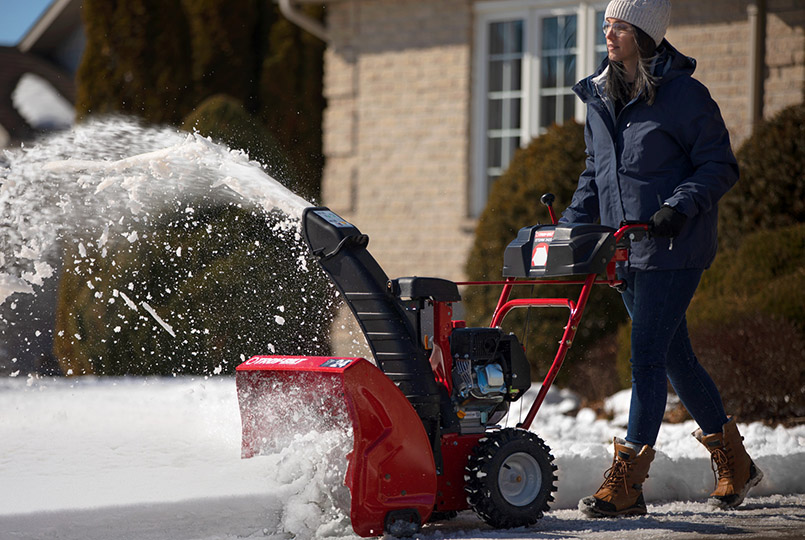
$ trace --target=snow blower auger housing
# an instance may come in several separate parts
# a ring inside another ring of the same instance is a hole
[[[523,228],[504,254],[504,282],[457,282],[427,277],[389,278],[367,250],[368,236],[324,206],[307,208],[302,217],[303,234],[314,256],[334,283],[363,331],[375,363],[356,358],[256,356],[237,367],[237,384],[243,428],[242,457],[257,456],[282,427],[291,422],[287,405],[271,406],[265,396],[278,393],[285,402],[292,398],[314,408],[312,415],[325,419],[344,409],[353,429],[353,448],[349,454],[345,482],[351,494],[350,516],[354,532],[365,537],[387,533],[400,537],[416,533],[424,523],[470,508],[494,528],[532,525],[548,510],[557,481],[555,461],[545,442],[528,430],[571,345],[592,287],[597,284],[620,285],[615,276],[615,261],[626,259],[629,242],[646,233],[646,225],[629,223],[617,230],[590,224],[556,224],[551,195],[542,197],[554,224]],[[531,369],[519,338],[501,331],[501,321],[510,310],[521,307],[562,307],[570,312],[555,358],[531,407],[516,428],[500,428],[499,422],[532,385]],[[489,327],[468,328],[462,320],[453,320],[453,304],[461,300],[458,285],[502,284],[501,294]],[[581,286],[578,298],[510,298],[512,287],[522,284],[571,284]],[[547,279],[565,275],[565,280]]]

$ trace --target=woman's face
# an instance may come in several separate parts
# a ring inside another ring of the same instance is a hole
[[[639,57],[639,52],[634,29],[630,24],[618,19],[612,18],[607,18],[605,25],[605,33],[609,60],[625,63],[625,65],[636,64]]]

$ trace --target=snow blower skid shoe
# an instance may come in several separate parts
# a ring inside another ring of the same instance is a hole
[[[312,423],[322,426],[330,421],[335,427],[347,417],[352,426],[354,442],[349,456],[345,482],[351,493],[350,516],[354,532],[365,537],[382,535],[384,531],[400,536],[415,533],[429,517],[435,504],[436,474],[430,443],[421,421],[403,394],[381,371],[363,358],[256,356],[237,367],[236,381],[243,427],[242,456],[248,458],[269,450],[274,445],[283,444],[291,434],[308,431]]]

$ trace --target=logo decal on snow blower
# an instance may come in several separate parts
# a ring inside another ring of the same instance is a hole
[[[313,212],[332,225],[339,228],[350,228],[354,226],[333,212],[328,210],[318,210]]]
[[[321,367],[343,368],[349,365],[354,359],[348,358],[332,358],[321,364]]]
[[[306,357],[275,357],[261,356],[251,358],[247,363],[250,365],[296,365],[305,361]]]
[[[531,267],[538,267],[545,266],[547,262],[549,244],[554,235],[554,230],[548,231],[536,231],[534,237],[534,243],[532,252],[531,263]]]

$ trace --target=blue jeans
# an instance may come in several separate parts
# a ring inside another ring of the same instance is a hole
[[[692,349],[686,323],[685,313],[697,287],[703,272],[700,268],[662,271],[643,271],[623,273],[619,276],[627,285],[622,297],[632,321],[631,342],[632,391],[626,441],[631,443],[654,446],[661,425],[667,400],[667,378],[683,404],[705,434],[719,433],[728,420],[717,388],[709,375],[698,361]]]

